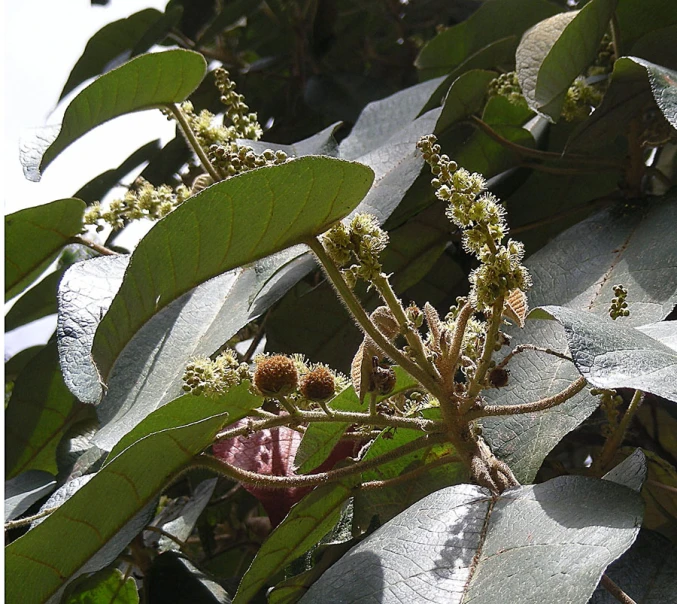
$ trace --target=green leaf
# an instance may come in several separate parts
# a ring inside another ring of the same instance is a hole
[[[622,319],[615,321],[586,312],[555,306],[544,306],[533,310],[528,317],[534,319],[555,319],[564,326],[567,342],[575,364],[581,374],[593,386],[606,389],[631,388],[652,393],[677,403],[677,352],[638,330],[621,324]]]
[[[4,516],[5,522],[12,520],[20,516],[31,506],[36,502],[46,496],[53,491],[56,486],[56,480],[52,474],[41,470],[29,470],[5,481],[4,490],[5,495],[4,508]]]
[[[292,561],[305,553],[326,535],[340,519],[342,508],[352,492],[350,483],[335,483],[317,487],[292,508],[280,525],[269,535],[242,579],[233,602],[249,602],[265,584],[266,580],[283,569]]]
[[[470,70],[454,80],[444,101],[442,112],[437,123],[436,132],[442,132],[455,123],[479,111],[483,107],[487,93],[488,84],[498,76],[495,72],[480,70]]]
[[[513,167],[521,162],[523,158],[519,154],[496,141],[483,131],[477,130],[452,154],[456,162],[468,170],[480,173],[489,178]],[[509,141],[532,149],[536,145],[532,134],[522,126],[529,117],[530,111],[523,106],[517,106],[513,104],[506,98],[496,96],[489,99],[486,104],[482,116],[483,121],[491,126],[494,131]]]
[[[479,9],[466,20],[459,24],[444,30],[424,46],[416,60],[416,66],[419,70],[421,78],[427,79],[447,74],[480,51],[498,40],[511,37],[506,51],[514,51],[523,32],[533,25],[559,12],[560,8],[553,4],[542,0],[490,0],[482,4]],[[480,67],[491,67],[496,65],[485,64]]]
[[[160,152],[160,141],[157,139],[146,144],[133,153],[116,168],[108,170],[97,176],[88,182],[75,193],[74,197],[84,200],[88,205],[96,201],[100,201],[112,188],[119,185],[123,178],[133,170],[145,162],[150,160]]]
[[[85,204],[79,199],[62,199],[44,205],[18,211],[5,217],[5,299],[8,300],[20,293],[44,271],[70,238],[80,233],[83,228],[82,220]]]
[[[331,567],[309,590],[301,602],[355,601],[370,598],[384,603],[410,601],[461,603],[523,602],[527,594],[530,601],[557,604],[563,602],[588,602],[606,566],[631,546],[639,530],[643,505],[639,494],[613,482],[577,476],[563,476],[540,485],[517,487],[493,498],[487,489],[471,485],[459,485],[440,490],[417,503],[373,533]]]
[[[627,136],[630,122],[634,120],[642,120],[646,110],[656,102],[660,110],[671,125],[677,129],[677,72],[636,57],[622,57],[615,62],[609,87],[601,104],[572,134],[567,144],[566,151],[578,152],[585,151],[595,151],[602,144],[607,144],[619,135]]]
[[[153,227],[133,253],[122,285],[100,325],[94,339],[93,355],[102,378],[106,380],[113,364],[128,342],[149,319],[183,294],[205,281],[229,270],[264,257],[321,233],[356,207],[371,186],[373,175],[370,169],[362,165],[324,157],[305,157],[274,167],[251,171],[212,186],[191,198]]]
[[[55,343],[49,343],[29,362],[16,380],[6,412],[6,456],[5,465],[7,478],[11,478],[29,469],[43,470],[57,475],[56,448],[64,433],[77,419],[80,407],[63,382]]]
[[[43,522],[7,547],[5,553],[7,574],[6,593],[9,601],[45,601],[78,573],[79,569],[105,548],[113,545],[122,549],[141,527],[136,527],[133,533],[127,530],[120,537],[119,532],[145,508],[150,504],[166,485],[168,480],[188,464],[194,456],[210,444],[215,436],[231,420],[226,409],[248,397],[248,385],[244,384],[231,390],[217,399],[187,395],[182,411],[177,413],[178,424],[166,424],[158,432],[151,432],[113,458],[86,484]],[[138,430],[146,431],[141,424]],[[154,419],[145,420],[152,424]]]
[[[139,600],[135,579],[131,576],[126,578],[118,568],[108,568],[97,572],[87,578],[77,585],[74,590],[61,600],[63,604],[108,604],[112,603],[119,604],[137,604]]]
[[[193,419],[196,413],[195,406],[204,405],[205,397],[188,394],[184,394],[150,414],[133,429],[126,434],[110,452],[105,463],[107,465],[128,448],[139,441],[170,426],[188,425]],[[230,390],[221,397],[209,398],[205,400],[212,401],[206,405],[214,410],[220,408],[225,408],[229,412],[228,420],[229,424],[235,423],[247,415],[249,411],[261,405],[263,398],[250,392],[248,385],[244,384]]]
[[[177,49],[164,52],[142,55],[101,76],[76,96],[66,109],[61,129],[58,136],[45,151],[39,164],[35,169],[39,174],[69,145],[96,126],[124,114],[183,101],[198,85],[204,76],[207,62],[199,53]]]
[[[59,100],[63,99],[66,95],[84,81],[105,72],[111,63],[117,60],[132,49],[151,25],[161,18],[162,13],[155,9],[149,8],[133,14],[129,17],[111,22],[95,33],[89,40],[82,55],[74,66],[62,91]]]
[[[677,23],[677,13],[671,3],[667,3],[662,0],[624,0],[619,2],[616,12],[620,29],[621,55],[627,54],[629,48],[640,38],[660,29]]]
[[[419,116],[431,97],[443,82],[444,78],[437,79],[412,86],[380,100],[372,102],[366,105],[352,129],[349,136],[342,141],[340,147],[340,155],[345,159],[353,160],[365,155],[381,147],[392,137],[396,135],[406,126],[411,123]]]
[[[298,448],[294,461],[297,473],[304,474],[309,472],[321,465],[328,457],[350,424],[337,422],[317,422],[309,425]],[[352,386],[344,390],[328,403],[329,407],[334,410],[355,412],[364,411],[364,406],[360,402]],[[418,384],[401,367],[397,366],[393,368],[396,375],[396,384],[393,392],[386,396],[379,396],[376,400],[381,400],[410,389]]]
[[[5,331],[8,332],[21,326],[57,312],[56,295],[58,284],[63,274],[63,269],[51,273],[30,289],[15,303],[5,317]]]
[[[354,525],[365,532],[372,523],[374,516],[378,517],[379,523],[385,523],[410,506],[435,491],[467,480],[467,470],[463,464],[450,462],[432,468],[401,483],[376,489],[361,490],[356,493],[354,504]],[[455,449],[448,443],[440,443],[424,448],[362,473],[362,482],[395,478],[407,472],[415,470],[446,455],[453,455]],[[362,459],[367,460],[387,453],[422,436],[421,430],[398,429],[380,434]],[[428,409],[423,412],[423,417],[427,419],[439,419],[439,409]]]
[[[622,282],[629,290],[628,303],[631,314],[625,322],[632,327],[660,321],[670,313],[677,302],[677,275],[673,268],[677,260],[677,240],[671,235],[677,219],[677,205],[673,196],[650,205],[646,213],[621,213],[606,209],[566,231],[526,261],[534,282],[529,294],[529,305],[536,306],[557,303],[570,309],[588,310],[604,316],[614,295],[612,286]],[[546,412],[499,418],[482,419],[483,434],[495,453],[509,464],[521,483],[531,482],[545,457],[564,436],[589,416],[598,405],[599,400],[584,390],[568,401]],[[509,364],[510,380],[505,388],[486,390],[485,395],[492,404],[515,404],[538,400],[559,393],[580,375],[572,363],[542,353],[526,352],[516,356]],[[566,340],[562,328],[554,322],[528,321],[524,329],[510,329],[514,346],[527,343],[566,352]]]
[[[5,364],[5,383],[13,382],[25,367],[35,356],[39,352],[44,348],[44,345],[37,345],[25,349],[12,356]]]
[[[516,52],[517,73],[522,91],[530,107],[534,110],[547,116],[554,121],[558,120],[569,87],[577,76],[581,75],[596,56],[600,40],[609,27],[609,22],[616,5],[616,0],[591,0],[579,11],[558,14],[537,24],[524,35]]]

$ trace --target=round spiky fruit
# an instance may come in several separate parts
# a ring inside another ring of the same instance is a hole
[[[327,368],[322,366],[318,366],[304,376],[301,380],[299,389],[301,393],[306,399],[317,402],[322,402],[327,400],[333,396],[335,392],[336,386],[335,378]]]
[[[298,385],[298,373],[294,363],[291,358],[281,355],[276,355],[263,358],[258,362],[254,376],[254,386],[265,396],[284,396],[294,391]]]

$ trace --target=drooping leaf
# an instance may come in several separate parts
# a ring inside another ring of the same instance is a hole
[[[268,537],[241,581],[234,602],[249,602],[264,585],[267,579],[283,569],[292,561],[305,553],[329,532],[339,520],[342,508],[352,492],[350,483],[339,482],[334,484],[320,485],[293,507],[287,516]]]
[[[652,531],[642,529],[630,549],[607,568],[606,575],[620,587],[633,601],[644,604],[662,604],[674,600],[674,587],[677,581],[677,547],[664,537]],[[590,600],[590,604],[615,604],[619,601],[604,588],[599,586]]]
[[[563,601],[586,602],[592,594],[606,566],[631,546],[639,530],[642,514],[642,503],[639,494],[613,482],[576,476],[563,476],[540,485],[516,487],[493,499],[486,489],[469,485],[459,485],[440,490],[417,503],[373,533],[329,569],[309,590],[302,602],[356,601],[367,596],[383,602],[421,601],[459,603],[472,601],[478,603],[524,601],[526,594],[533,601],[557,604]]]
[[[194,90],[203,78],[206,68],[206,61],[199,53],[177,49],[163,52],[142,55],[101,76],[76,96],[66,109],[61,129],[58,136],[45,151],[38,165],[33,167],[35,180],[39,180],[40,173],[68,146],[90,130],[107,121],[124,114],[182,101]]]
[[[56,454],[57,445],[67,429],[77,420],[80,407],[64,383],[59,366],[59,360],[55,343],[50,343],[29,362],[16,380],[6,412],[5,434],[6,438],[6,477],[11,478],[29,469],[42,470],[57,475]]]
[[[56,486],[56,480],[53,475],[42,470],[29,470],[5,481],[4,520],[7,522],[20,516],[32,505],[40,499],[48,495]]]
[[[111,189],[120,184],[121,180],[134,169],[143,163],[148,161],[160,151],[160,141],[157,139],[144,145],[133,153],[116,168],[108,170],[97,176],[88,182],[75,193],[74,197],[84,200],[88,205],[96,201],[101,201],[103,198]]]
[[[62,268],[51,273],[30,289],[15,303],[5,317],[5,331],[7,332],[26,324],[57,312],[56,295],[58,283],[64,273]]]
[[[99,375],[91,355],[92,344],[96,328],[118,290],[129,261],[129,256],[120,255],[95,258],[78,263],[68,269],[64,274],[59,286],[58,295],[57,340],[60,360],[64,381],[73,394],[82,402],[96,405],[101,398],[102,388]]]
[[[673,269],[677,256],[677,246],[671,232],[677,218],[677,205],[671,196],[652,205],[639,215],[608,210],[599,213],[566,231],[526,261],[535,284],[528,294],[531,307],[553,303],[577,310],[587,310],[599,315],[606,315],[613,296],[613,286],[622,282],[629,290],[628,303],[631,314],[625,322],[632,327],[660,321],[671,312],[677,300],[677,275]],[[598,405],[599,400],[584,390],[570,400],[546,412],[482,419],[483,435],[499,457],[509,463],[519,480],[524,483],[532,481],[545,456],[569,432],[587,418]],[[538,400],[559,393],[580,375],[572,363],[542,353],[526,352],[516,356],[509,364],[510,378],[507,387],[484,392],[492,404],[515,404]],[[527,343],[566,352],[566,339],[562,328],[553,322],[528,321],[524,330],[510,329],[514,346]]]
[[[533,310],[529,318],[555,319],[564,326],[568,345],[577,368],[589,383],[599,388],[611,389],[618,388],[632,388],[652,393],[677,403],[677,352],[638,330],[590,313],[556,306],[543,306]]]
[[[154,315],[182,295],[206,280],[239,266],[262,258],[321,233],[356,207],[370,187],[373,176],[371,170],[362,165],[323,157],[305,157],[271,168],[255,170],[216,184],[189,199],[156,225],[140,243],[133,254],[122,285],[97,331],[94,341],[93,354],[103,380],[107,378],[116,358],[138,330]]]
[[[609,87],[600,105],[572,134],[567,144],[566,151],[579,152],[594,152],[602,144],[607,144],[620,135],[627,136],[631,121],[636,121],[641,124],[646,112],[654,107],[654,102],[673,128],[677,128],[677,72],[636,57],[622,57],[614,63]]]
[[[167,424],[159,431],[153,432],[122,451],[41,524],[8,546],[5,551],[7,573],[6,594],[9,601],[44,601],[59,590],[102,550],[115,545],[115,557],[148,521],[144,517],[141,526],[129,526],[130,521],[149,506],[166,485],[168,480],[189,463],[193,456],[210,444],[216,434],[229,420],[227,408],[250,395],[246,384],[231,390],[217,399],[194,396],[177,417],[181,423]],[[117,493],[116,504],[111,506],[110,493]]]
[[[83,228],[83,213],[86,205],[79,199],[62,199],[44,205],[18,211],[5,217],[5,299],[8,300],[20,293],[44,271],[71,237],[80,233]]]
[[[516,51],[517,74],[524,97],[531,108],[547,116],[553,121],[558,120],[569,87],[577,76],[581,75],[596,56],[600,40],[608,28],[610,19],[616,6],[616,0],[591,0],[579,11],[559,14],[542,21],[526,32]]]
[[[416,65],[422,78],[427,79],[444,75],[470,59],[484,48],[501,39],[510,38],[509,43],[502,54],[509,56],[516,48],[520,37],[529,27],[559,12],[559,7],[543,0],[492,0],[483,3],[479,9],[465,21],[443,31],[424,46],[416,60]],[[476,66],[484,69],[495,65]]]
[[[97,408],[97,414],[103,425],[95,437],[96,443],[107,451],[126,433],[151,412],[182,394],[182,378],[187,363],[195,356],[213,354],[244,326],[256,317],[286,291],[285,278],[293,279],[296,273],[293,265],[276,281],[274,274],[280,267],[304,254],[303,246],[295,246],[242,269],[227,272],[205,282],[176,300],[152,317],[135,335],[119,356],[109,377],[105,394]],[[93,335],[98,323],[87,325],[87,333]],[[101,395],[101,387],[98,381],[93,384]],[[306,272],[302,260],[298,270]]]
[[[138,604],[139,598],[135,581],[133,577],[125,577],[118,568],[108,568],[97,572],[85,579],[62,599],[63,604],[102,604],[106,602],[115,602],[115,604]]]
[[[149,8],[133,14],[126,18],[111,22],[94,34],[89,40],[82,55],[73,68],[58,100],[60,100],[80,84],[90,78],[101,74],[108,70],[113,63],[121,57],[128,58],[132,49],[151,25],[161,18],[162,13],[155,9]]]

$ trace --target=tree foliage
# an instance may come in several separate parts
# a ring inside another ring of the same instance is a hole
[[[606,602],[621,596],[644,602],[669,601],[677,571],[677,442],[674,438],[677,396],[677,237],[677,61],[669,43],[677,32],[677,9],[657,0],[590,0],[575,7],[544,0],[389,1],[189,2],[170,0],[164,12],[148,9],[107,25],[91,38],[65,84],[61,98],[76,90],[58,131],[37,141],[21,155],[26,176],[36,181],[62,151],[101,123],[134,111],[161,111],[176,123],[177,136],[167,144],[149,143],[89,183],[73,182],[74,196],[6,215],[6,299],[15,301],[5,320],[9,330],[57,311],[56,335],[43,348],[26,350],[6,362],[6,593],[11,602],[340,602],[370,599],[386,602]],[[139,219],[156,223],[131,251],[116,246],[118,234]]]

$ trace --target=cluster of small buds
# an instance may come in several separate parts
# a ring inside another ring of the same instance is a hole
[[[369,214],[356,214],[348,224],[342,222],[336,225],[322,236],[322,243],[326,252],[342,271],[349,285],[353,288],[358,278],[370,282],[381,275],[382,266],[380,260],[380,255],[388,243],[388,234],[380,228],[375,217]]]
[[[488,86],[488,97],[499,96],[506,98],[514,105],[522,105],[526,106],[526,101],[523,95],[522,90],[517,75],[515,71],[505,73],[501,74],[492,80]]]
[[[623,399],[615,390],[599,389],[591,389],[590,393],[594,396],[601,396],[600,406],[606,417],[609,423],[602,428],[603,436],[608,437],[614,432],[616,427],[619,423],[620,417],[620,408],[623,403]]]
[[[201,146],[205,151],[209,149],[211,145],[218,144],[233,140],[238,136],[230,129],[223,126],[214,114],[205,109],[196,114],[193,105],[189,100],[181,104],[181,110],[187,122]]]
[[[437,198],[448,203],[446,214],[450,221],[462,230],[462,241],[464,249],[478,258],[482,264],[471,273],[471,302],[476,310],[483,311],[491,308],[495,301],[515,288],[525,291],[531,286],[531,280],[526,269],[521,263],[524,252],[522,244],[511,239],[503,246],[502,241],[508,230],[505,218],[505,211],[492,194],[485,191],[486,183],[482,176],[458,167],[447,155],[440,155],[441,149],[433,134],[420,138],[417,145],[434,176],[432,182]]]
[[[191,360],[185,370],[183,377],[183,390],[194,395],[220,396],[231,388],[246,380],[251,381],[252,377],[247,364],[239,362],[235,352],[231,350],[226,350],[213,361],[205,356],[198,356]]]
[[[613,289],[615,296],[612,300],[610,305],[609,314],[614,321],[620,317],[628,317],[630,314],[626,300],[628,291],[624,286],[619,284],[614,286]]]
[[[191,196],[191,190],[182,185],[174,190],[167,185],[162,185],[156,188],[150,183],[139,177],[122,199],[117,199],[110,202],[107,210],[97,201],[87,209],[84,216],[84,223],[90,225],[97,225],[97,230],[103,230],[103,223],[107,223],[115,229],[121,229],[129,222],[145,218],[153,220],[157,220],[164,217]]]
[[[587,73],[588,77],[609,74],[612,72],[614,63],[616,59],[614,49],[612,36],[608,33],[605,33],[598,48],[598,53],[590,67],[588,68]]]
[[[235,84],[230,78],[228,71],[222,68],[218,68],[214,72],[217,87],[221,93],[221,102],[227,107],[226,116],[231,123],[233,128],[238,134],[237,138],[242,138],[252,140],[258,140],[262,135],[262,129],[258,121],[257,114],[250,112],[243,96],[235,92]]]
[[[274,151],[269,149],[264,150],[261,154],[257,154],[249,147],[230,142],[230,143],[212,145],[209,149],[209,158],[212,163],[220,173],[225,175],[227,178],[253,169],[266,166],[278,165],[284,163],[288,160],[287,154],[281,150]]]
[[[589,116],[593,108],[597,107],[601,101],[603,96],[603,90],[597,85],[588,84],[583,76],[575,79],[567,91],[561,113],[562,118],[566,121],[581,121]]]

